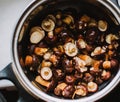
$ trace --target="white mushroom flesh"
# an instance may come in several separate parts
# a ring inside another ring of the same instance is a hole
[[[71,57],[73,57],[77,55],[78,51],[78,50],[75,44],[70,42],[69,42],[64,45],[64,49],[66,54],[67,55]]]
[[[109,44],[111,44],[113,40],[118,40],[119,39],[116,35],[112,34],[108,34],[106,37],[106,42]]]
[[[98,22],[98,29],[101,31],[106,31],[108,27],[108,25],[106,21],[100,20]]]
[[[45,67],[41,68],[41,73],[40,71],[41,77],[45,80],[50,80],[52,76],[52,70],[48,67]]]
[[[98,47],[97,46],[91,54],[91,56],[99,55],[106,52],[106,49],[104,48]]]
[[[94,82],[90,82],[87,84],[87,88],[89,92],[96,92],[98,88],[98,85]]]
[[[31,29],[30,40],[31,43],[36,44],[40,42],[45,36],[45,34],[44,30],[43,30],[39,27],[35,27]]]
[[[87,44],[86,43],[83,39],[79,39],[77,42],[79,47],[82,49],[86,48]]]
[[[48,32],[53,31],[54,27],[55,29],[55,24],[53,20],[49,19],[45,19],[44,21],[43,19],[41,26],[44,30]]]
[[[80,72],[85,72],[89,69],[86,67],[85,66],[86,64],[84,60],[83,60],[78,57],[75,57],[73,58],[75,62],[75,68],[80,70]]]

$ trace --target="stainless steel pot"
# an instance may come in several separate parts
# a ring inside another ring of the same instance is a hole
[[[53,10],[57,8],[76,7],[74,8],[79,9],[88,10],[90,14],[96,15],[96,13],[102,17],[102,15],[104,16],[106,15],[110,21],[114,22],[116,26],[120,24],[120,11],[115,4],[114,4],[109,0],[69,0],[37,0],[27,7],[26,10],[21,17],[16,27],[13,38],[12,49],[11,53],[12,51],[13,62],[6,67],[0,74],[1,79],[6,78],[12,80],[19,89],[23,88],[24,90],[24,92],[28,93],[32,96],[37,99],[42,99],[49,102],[81,102],[79,101],[84,102],[95,101],[103,97],[115,88],[118,83],[119,83],[120,79],[120,70],[117,72],[115,76],[109,83],[106,87],[101,90],[90,96],[78,99],[73,100],[63,99],[58,98],[47,94],[43,92],[34,85],[31,82],[30,78],[27,77],[24,72],[19,62],[18,53],[17,46],[18,48],[18,43],[21,37],[22,36],[23,36],[26,29],[28,28],[29,24],[39,12],[45,11],[49,12],[49,10]],[[26,94],[23,94],[25,95],[21,97],[26,97]],[[20,90],[21,93],[23,93],[23,91]]]

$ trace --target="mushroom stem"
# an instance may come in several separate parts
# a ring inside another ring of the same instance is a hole
[[[42,85],[42,86],[49,87],[50,83],[51,82],[46,81],[41,78],[41,76],[37,76],[35,79],[35,81]]]

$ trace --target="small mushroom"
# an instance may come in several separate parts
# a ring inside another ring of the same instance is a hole
[[[33,27],[30,32],[30,42],[34,44],[36,44],[40,42],[45,36],[45,34],[44,30],[41,29],[43,28],[37,27]]]
[[[20,57],[19,60],[21,67],[24,68],[25,66],[25,65],[24,61],[22,57]]]
[[[88,83],[87,86],[88,92],[96,92],[98,90],[98,86],[94,81],[93,83],[92,81]]]
[[[45,37],[47,38],[45,39],[48,44],[52,44],[56,43],[57,39],[57,36],[52,32],[54,31],[51,31],[47,33],[49,34]]]
[[[47,61],[43,60],[41,64],[42,69],[44,67],[51,67],[52,63],[49,61]]]
[[[77,41],[77,45],[79,49],[83,49],[86,48],[87,44],[86,43],[83,39],[78,39]]]
[[[87,87],[84,87],[86,86],[79,84],[81,85],[77,85],[76,88],[76,89],[74,93],[74,94],[80,96],[86,96],[88,92]]]
[[[53,20],[51,19],[44,19],[42,22],[41,27],[47,32],[53,31],[55,27],[55,24]]]
[[[67,55],[71,57],[73,57],[77,55],[78,51],[78,50],[75,44],[70,42],[69,42],[64,45],[64,49],[66,54]]]
[[[86,82],[90,82],[94,80],[94,77],[89,73],[85,73],[84,75],[84,79],[82,79]]]
[[[102,61],[94,61],[93,65],[90,69],[90,73],[93,75],[97,75],[102,71],[100,69]]]
[[[34,53],[37,55],[42,56],[48,51],[48,48],[45,48],[35,47]]]
[[[75,76],[76,82],[82,81],[80,80],[83,79],[83,74],[81,72],[75,71],[74,78]]]
[[[98,46],[98,48],[97,46],[91,54],[91,56],[101,55],[102,54],[106,52],[106,48],[103,48],[102,46],[102,48]]]
[[[74,70],[72,60],[66,59],[67,58],[63,59],[62,64],[63,68],[64,68],[66,73],[72,73]]]
[[[55,67],[59,62],[60,57],[55,55],[54,53],[53,55],[51,55],[49,60],[49,62],[50,60]]]
[[[76,28],[80,31],[85,29],[86,28],[88,24],[86,22],[79,20],[76,24]]]
[[[88,24],[89,27],[97,27],[98,25],[97,26],[97,21],[96,20],[91,18]]]
[[[106,69],[111,69],[111,62],[109,61],[104,61],[103,64],[103,68]]]
[[[52,70],[48,67],[45,67],[41,68],[41,73],[40,71],[41,77],[45,80],[50,80],[52,76]]]
[[[103,79],[102,80],[100,76],[95,78],[95,82],[99,85],[103,83],[104,82]]]
[[[90,56],[86,55],[79,55],[78,57],[84,61],[85,61],[86,65],[87,66],[91,66],[93,64],[93,60]]]
[[[29,55],[28,54],[25,58],[25,66],[31,66],[33,62],[33,57]]]
[[[74,76],[70,75],[66,75],[65,79],[66,83],[70,84],[74,84],[76,79],[75,78]]]
[[[63,97],[68,98],[72,98],[73,94],[75,90],[74,86],[72,85],[68,85],[63,89],[62,93]]]
[[[43,57],[44,59],[45,60],[49,60],[52,54],[51,52],[46,52]]]
[[[66,15],[64,19],[63,18],[63,22],[67,24],[68,25],[70,25],[72,23],[73,25],[74,21],[74,18],[70,15]]]
[[[59,47],[54,47],[53,50],[56,55],[60,56],[64,54],[64,49],[62,45],[57,46]]]
[[[115,59],[111,59],[110,63],[111,61],[111,66],[112,68],[116,68],[117,69],[119,65],[118,62],[119,61]]]
[[[55,69],[53,72],[53,74],[56,80],[59,80],[57,81],[64,79],[65,75],[65,72],[63,70],[59,69]]]
[[[111,75],[110,71],[103,70],[101,74],[101,78],[102,80],[106,80],[110,79]]]
[[[87,71],[88,69],[89,68],[85,67],[86,64],[84,60],[83,60],[78,57],[74,57],[73,60],[75,68],[76,69],[78,70],[76,71],[82,72],[82,73]]]
[[[107,38],[105,39],[108,44],[111,44],[112,42],[112,41],[120,39],[115,35],[113,34],[109,34],[105,37]]]
[[[108,26],[107,22],[103,20],[99,20],[98,23],[98,29],[103,32],[107,30]]]
[[[66,83],[62,82],[61,84],[60,82],[54,90],[54,94],[58,96],[61,96],[62,94],[62,92],[67,85]]]

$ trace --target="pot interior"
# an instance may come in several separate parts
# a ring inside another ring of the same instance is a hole
[[[20,34],[19,36],[23,35],[22,40],[23,41],[19,41],[19,37],[18,40],[18,54],[19,58],[23,57],[23,61],[25,60],[25,56],[28,52],[28,45],[30,45],[30,39],[29,41],[30,34],[29,36],[30,30],[31,28],[35,26],[39,26],[44,18],[49,14],[54,14],[56,11],[61,10],[71,10],[73,13],[76,19],[78,19],[76,13],[79,13],[81,15],[86,14],[90,16],[91,17],[95,18],[96,20],[103,19],[107,21],[109,26],[111,29],[111,31],[108,31],[108,33],[113,31],[114,25],[115,27],[117,23],[118,25],[118,22],[114,15],[113,15],[109,9],[96,0],[49,0],[51,1],[47,0],[49,1],[45,1],[33,9],[25,19],[23,24],[21,28]],[[44,87],[35,82],[34,81],[35,77],[39,74],[35,72],[31,72],[28,68],[22,68],[28,78],[31,82],[33,81],[41,90],[45,91]],[[107,81],[100,85],[98,90],[99,90],[98,92],[106,87],[111,81],[117,73],[118,69],[114,71],[110,80]],[[33,5],[33,8],[35,4],[32,4],[32,5],[28,10],[32,8]],[[27,10],[24,15],[22,16],[26,15],[26,12],[28,12]],[[55,96],[52,94],[48,94],[53,96]],[[117,58],[119,62],[119,57]],[[119,51],[120,53],[120,49],[119,47]],[[88,96],[91,95],[90,93]],[[23,67],[22,64],[21,67]],[[57,97],[56,95],[55,97]]]

